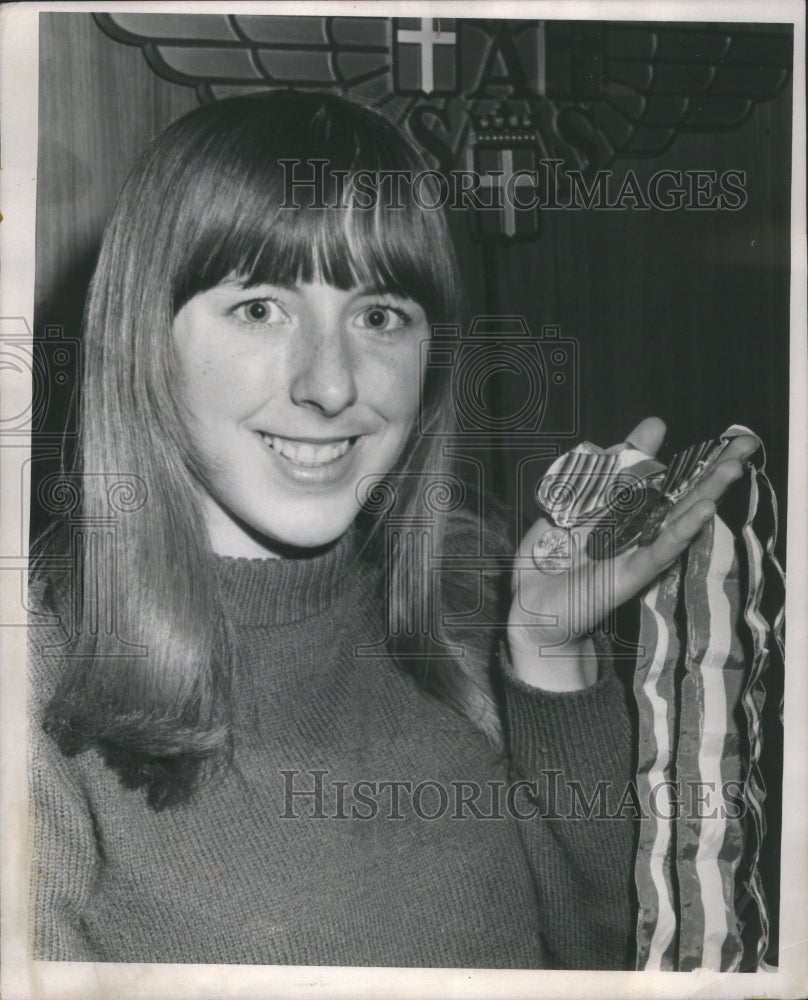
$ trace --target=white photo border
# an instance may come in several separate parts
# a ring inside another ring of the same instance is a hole
[[[27,949],[27,870],[25,755],[25,631],[20,582],[27,553],[28,496],[19,494],[20,472],[31,452],[25,441],[1,448],[0,581],[4,610],[17,615],[12,626],[0,628],[0,701],[2,712],[2,995],[8,1000],[59,998],[182,998],[357,997],[566,997],[738,998],[747,996],[800,997],[808,993],[808,794],[808,628],[808,526],[805,519],[808,488],[808,361],[806,357],[805,130],[805,14],[800,0],[772,0],[763,6],[753,0],[685,2],[577,2],[525,2],[337,3],[7,3],[0,10],[3,56],[0,77],[0,123],[3,145],[0,303],[0,320],[20,320],[33,330],[35,206],[36,202],[39,12],[123,11],[276,14],[318,14],[366,16],[466,16],[622,20],[790,22],[794,27],[792,206],[792,240],[788,566],[784,786],[790,795],[783,816],[780,966],[778,972],[758,974],[672,973],[309,968],[300,967],[31,962]],[[22,413],[31,390],[2,370],[5,413]]]

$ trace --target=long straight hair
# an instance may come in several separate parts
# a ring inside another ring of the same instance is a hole
[[[461,306],[454,258],[444,215],[405,198],[401,209],[387,209],[383,190],[369,209],[356,206],[357,176],[362,170],[379,179],[395,171],[424,171],[423,159],[402,132],[378,113],[332,94],[280,92],[231,99],[197,109],[174,123],[149,146],[124,187],[106,231],[85,314],[80,451],[82,517],[90,522],[109,515],[108,479],[135,473],[149,490],[146,502],[118,519],[111,581],[117,613],[116,637],[102,630],[76,635],[45,724],[67,754],[96,746],[129,787],[143,787],[155,809],[188,799],[211,764],[227,760],[232,752],[229,697],[230,650],[213,576],[199,486],[205,482],[205,465],[193,445],[178,400],[171,333],[174,316],[195,295],[233,276],[246,285],[324,281],[343,290],[361,285],[401,294],[421,304],[431,324],[457,322]],[[451,480],[444,442],[454,428],[449,371],[427,369],[419,421],[389,479],[405,524],[431,520],[433,553],[446,546],[448,505],[431,503],[420,472],[438,484]],[[468,717],[498,745],[500,725],[490,684],[487,651],[465,641],[465,655],[432,657],[441,628],[434,618],[428,633],[391,629],[389,651],[425,688]],[[406,622],[414,609],[452,603],[453,585],[436,594],[422,546],[400,545],[386,551],[390,617]],[[98,555],[85,545],[77,569],[79,593],[90,593]],[[381,555],[383,516],[371,504],[360,520],[369,525],[367,548]],[[148,655],[122,656],[117,635],[146,648]],[[54,601],[64,607],[75,598],[76,579],[71,588],[55,589]]]

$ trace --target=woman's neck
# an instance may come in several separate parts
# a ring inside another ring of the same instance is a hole
[[[336,596],[357,573],[357,541],[355,529],[351,529],[329,547],[287,555],[250,557],[214,556],[215,568],[226,613],[232,624],[254,626],[288,623],[305,619],[320,613],[330,606]]]

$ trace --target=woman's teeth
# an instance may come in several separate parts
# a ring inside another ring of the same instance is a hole
[[[320,445],[316,445],[306,442],[296,442],[288,439],[266,434],[261,435],[269,446],[294,463],[305,466],[319,466],[335,461],[347,452],[351,443],[351,439],[345,439],[339,442]]]

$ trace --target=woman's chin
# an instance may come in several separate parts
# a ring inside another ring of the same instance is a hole
[[[342,518],[311,517],[311,521],[302,517],[285,523],[259,524],[250,525],[231,513],[226,513],[216,504],[215,509],[208,512],[208,526],[211,549],[218,555],[246,558],[272,558],[303,557],[316,554],[337,542],[352,525],[356,511]]]
[[[282,539],[268,538],[264,540],[265,555],[269,557],[290,558],[303,558],[313,556],[327,550],[338,542],[345,534],[347,527],[335,532],[320,532],[302,533],[286,536]]]

